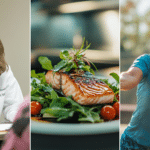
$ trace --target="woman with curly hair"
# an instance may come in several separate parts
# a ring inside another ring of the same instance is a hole
[[[0,40],[0,117],[1,115],[2,111],[5,117],[8,121],[13,122],[14,119],[19,106],[23,101],[23,97],[22,92],[19,85],[12,72],[10,66],[6,63],[5,58],[4,48],[2,43]]]

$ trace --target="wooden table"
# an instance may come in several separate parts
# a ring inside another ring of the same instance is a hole
[[[0,141],[4,140],[4,138],[10,128],[11,128],[12,124],[13,123],[3,123],[1,124],[0,125]]]
[[[8,131],[0,131],[0,150],[3,144],[3,142]]]
[[[0,141],[3,141],[5,136],[6,135],[8,131],[0,131]]]

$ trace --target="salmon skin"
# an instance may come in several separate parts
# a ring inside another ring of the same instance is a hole
[[[48,84],[51,84],[54,89],[61,90],[65,96],[72,96],[73,100],[82,105],[92,105],[97,104],[112,103],[114,98],[114,93],[112,89],[102,81],[93,77],[83,76],[67,74],[58,72],[54,73],[53,71],[48,71],[46,74],[46,80]]]

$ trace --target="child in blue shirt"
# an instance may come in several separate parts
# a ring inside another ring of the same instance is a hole
[[[137,105],[136,109],[133,114],[131,120],[129,124],[122,135],[121,140],[120,147],[121,145],[121,150],[138,149],[143,149],[145,150],[150,148],[150,54],[145,54],[140,56],[133,62],[133,63],[131,67],[130,67],[128,71],[121,73],[120,80],[121,86],[121,90],[125,90],[123,91],[129,90],[137,86]]]

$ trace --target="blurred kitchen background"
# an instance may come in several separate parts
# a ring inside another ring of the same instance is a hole
[[[38,56],[43,55],[49,57],[52,61],[53,66],[60,61],[59,56],[60,50],[65,49],[71,49],[73,46],[78,49],[81,45],[84,37],[92,45],[86,53],[86,57],[96,64],[98,69],[104,69],[103,72],[101,71],[97,74],[103,75],[107,75],[113,70],[119,73],[119,64],[120,46],[119,15],[119,4],[118,0],[109,0],[105,1],[99,0],[95,1],[83,0],[85,1],[75,0],[32,0],[31,7],[31,45],[32,51],[31,58],[32,56],[31,62],[32,66],[30,67],[38,72],[44,71],[40,65],[37,60]],[[107,69],[110,68],[111,70]]]
[[[120,15],[121,29],[120,33],[121,39],[121,49],[120,66],[120,71],[124,71],[128,69],[134,60],[135,58],[144,53],[150,53],[150,27],[149,29],[150,21],[150,1],[148,0],[120,0]],[[125,92],[121,92],[121,133],[123,132],[130,120],[132,114],[136,107],[136,88],[133,89]]]
[[[47,56],[52,62],[53,66],[60,61],[59,56],[60,50],[65,49],[71,49],[73,46],[78,49],[81,45],[84,37],[90,44],[91,42],[91,47],[86,52],[85,56],[93,62],[97,66],[98,70],[97,75],[109,78],[109,73],[114,72],[119,73],[119,67],[120,45],[120,33],[119,10],[119,0],[56,0],[32,0],[31,3],[31,69],[37,72],[44,72],[44,71],[38,61],[38,56]],[[114,145],[108,145],[109,149],[117,150],[119,146],[119,132],[114,134]],[[32,144],[32,148],[34,149],[34,144]],[[101,144],[101,150],[103,147]],[[90,145],[92,146],[92,141]],[[87,147],[89,149],[92,147]],[[106,144],[105,147],[106,150]]]

